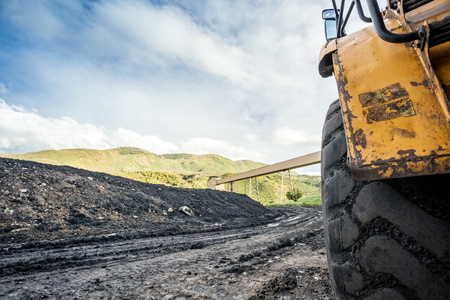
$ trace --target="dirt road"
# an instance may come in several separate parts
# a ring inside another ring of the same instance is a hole
[[[86,244],[65,244],[60,242],[48,243],[25,249],[21,247],[1,249],[0,264],[2,271],[0,282],[0,298],[7,299],[47,298],[110,299],[302,299],[326,299],[331,297],[328,281],[325,251],[323,247],[323,232],[321,228],[321,212],[316,208],[289,209],[274,223],[247,228],[162,237],[146,238],[115,242],[92,241]]]
[[[320,207],[297,207],[268,209],[244,195],[226,192],[196,189],[182,189],[143,183],[109,175],[67,167],[62,167],[0,158],[0,299],[7,299],[279,299],[326,299],[331,297],[322,229],[322,213]],[[182,207],[187,207],[192,214],[183,213]]]

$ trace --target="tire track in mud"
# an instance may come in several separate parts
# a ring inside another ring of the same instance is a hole
[[[268,231],[277,226],[290,226],[306,222],[312,219],[317,218],[317,214],[305,214],[292,217],[281,217],[275,223],[254,227],[229,230],[214,232],[206,232],[173,236],[169,237],[162,237],[138,239],[122,242],[102,242],[91,245],[67,245],[62,248],[52,249],[51,244],[46,243],[43,249],[36,248],[26,249],[21,249],[21,247],[7,248],[0,249],[0,278],[9,275],[21,273],[27,274],[29,273],[46,271],[91,265],[109,261],[116,261],[134,256],[138,259],[140,253],[145,253],[147,256],[152,254],[155,256],[191,249],[199,249],[208,246],[233,240],[250,238],[251,236],[261,232]]]
[[[124,241],[105,241],[100,239],[99,243],[79,244],[69,244],[63,247],[57,243],[54,249],[50,242],[33,248],[16,247],[0,249],[0,298],[13,299],[44,297],[71,298],[81,297],[88,298],[132,298],[153,299],[200,298],[219,299],[224,297],[228,299],[244,299],[261,290],[267,295],[267,282],[280,275],[286,268],[281,261],[286,260],[290,265],[300,258],[294,257],[294,252],[307,253],[317,259],[325,254],[316,254],[322,248],[321,211],[307,208],[294,210],[277,219],[275,223],[250,227],[162,237],[143,238]],[[317,262],[310,263],[306,262],[305,266],[309,266],[304,272],[322,273],[326,272],[325,257],[323,257],[323,270],[311,271]],[[303,271],[295,275],[300,278]],[[237,286],[241,291],[236,294]]]

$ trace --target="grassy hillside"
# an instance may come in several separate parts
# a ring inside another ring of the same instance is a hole
[[[114,149],[102,150],[76,149],[58,150],[48,150],[23,154],[10,154],[0,155],[3,157],[26,160],[57,165],[66,165],[79,168],[102,172],[109,172],[156,171],[175,173],[197,173],[220,174],[227,172],[239,173],[264,166],[264,164],[246,160],[244,161],[235,161],[216,155],[169,154],[161,155],[157,155],[142,149],[130,147],[122,147]]]
[[[284,175],[283,192],[280,194],[281,182],[281,174],[272,174],[258,177],[257,182],[253,178],[250,192],[250,179],[244,180],[235,183],[235,192],[248,195],[253,199],[260,202],[264,205],[295,204],[295,203],[312,204],[321,204],[320,191],[320,176],[297,175],[292,173],[291,178],[293,188],[298,189],[304,193],[303,197],[296,202],[287,200],[286,193],[291,190],[291,185],[288,176]],[[206,188],[210,179],[214,177],[224,178],[232,174],[223,174],[218,176],[203,174],[184,174],[161,172],[153,172],[139,171],[137,172],[118,172],[113,175],[120,176],[139,181],[156,184],[163,184],[183,188]],[[315,198],[315,203],[305,202],[305,199]],[[229,184],[225,184],[225,191],[230,189]],[[258,189],[256,186],[258,183]]]
[[[162,184],[176,187],[185,188],[194,188],[203,189],[208,187],[208,183],[211,178],[216,176],[198,173],[190,174],[186,174],[163,172],[159,172],[141,171],[131,172],[128,171],[124,172],[120,172],[110,173],[113,175],[119,176],[127,178],[138,181],[155,184]]]
[[[257,190],[255,178],[252,180],[250,193],[250,179],[240,181],[235,183],[235,192],[249,195],[252,198],[260,202],[264,205],[296,203],[295,202],[287,199],[286,193],[292,190],[291,188],[297,189],[303,192],[303,197],[296,202],[301,202],[303,199],[314,196],[318,196],[320,198],[320,176],[314,176],[291,174],[292,187],[288,177],[286,173],[284,175],[283,186],[283,190],[281,193],[281,179],[282,175],[279,173],[257,177],[258,189]],[[225,189],[229,191],[229,184],[225,184]],[[258,197],[258,190],[259,188],[259,200]]]
[[[57,165],[65,165],[120,176],[139,181],[156,184],[161,184],[184,188],[207,188],[209,180],[214,177],[222,178],[264,166],[264,164],[247,160],[235,161],[216,155],[171,154],[157,155],[142,149],[130,147],[122,147],[107,150],[72,149],[62,150],[50,150],[21,154],[14,154],[0,155],[2,157],[33,161]],[[235,187],[235,192],[248,195],[255,200],[265,205],[282,204],[293,204],[294,202],[287,199],[286,193],[292,190],[288,175],[284,176],[283,189],[281,193],[281,174],[272,174],[258,177],[258,189],[253,178],[250,192],[250,183],[249,179],[236,182]],[[320,197],[320,177],[316,176],[297,175],[291,173],[292,186],[304,193],[303,199],[314,196]],[[225,184],[225,190],[229,190],[229,185]]]

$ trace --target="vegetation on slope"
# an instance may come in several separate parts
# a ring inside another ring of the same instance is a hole
[[[23,154],[12,154],[0,155],[4,157],[32,161],[57,165],[65,165],[93,171],[104,172],[122,172],[145,171],[154,171],[176,173],[198,173],[219,174],[227,172],[233,172],[237,173],[246,171],[264,166],[265,164],[246,160],[244,161],[234,161],[218,155],[169,154],[159,155],[134,147],[121,147],[116,149],[102,150],[78,149],[54,150],[48,150]]]
[[[161,184],[175,187],[186,188],[194,188],[203,189],[208,187],[208,182],[213,177],[208,175],[202,174],[183,174],[177,173],[159,172],[141,171],[133,172],[127,171],[125,172],[120,172],[110,173],[113,175],[119,176],[127,178],[138,181],[154,184]]]
[[[249,196],[253,199],[260,202],[264,205],[298,203],[303,203],[304,199],[308,199],[317,195],[320,205],[320,177],[316,176],[298,175],[291,174],[292,184],[293,188],[303,192],[303,197],[295,201],[289,200],[287,196],[288,192],[292,192],[290,182],[286,177],[283,184],[283,193],[280,192],[281,182],[281,174],[271,174],[258,177],[256,181],[253,177],[250,188],[250,179],[242,180],[235,183],[234,191],[241,194],[245,194]],[[163,172],[157,172],[139,171],[137,172],[123,172],[113,173],[113,175],[120,176],[139,181],[155,184],[161,184],[184,188],[198,188],[202,189],[207,187],[210,180],[215,177],[219,177],[224,178],[232,174],[224,174],[221,176],[217,176],[202,174],[182,174]],[[225,184],[225,190],[230,190],[230,184]],[[314,203],[304,203],[307,204],[316,204]]]
[[[314,176],[291,174],[291,181],[285,173],[282,187],[284,191],[280,192],[282,177],[281,173],[276,173],[258,177],[256,181],[253,177],[251,184],[249,179],[240,181],[235,183],[234,191],[238,193],[245,193],[255,200],[260,202],[264,205],[279,204],[286,204],[300,202],[304,199],[313,196],[320,196],[320,176]],[[296,201],[289,200],[287,194],[288,192],[292,192],[292,189],[302,191],[304,196]],[[225,189],[230,191],[230,185],[225,183]],[[259,199],[258,196],[258,189],[259,191]],[[228,176],[232,174],[225,174]],[[250,190],[250,184],[251,186],[251,193]]]
[[[107,173],[147,183],[160,184],[183,188],[194,188],[203,189],[208,187],[208,182],[213,178],[222,178],[264,166],[264,164],[247,160],[235,161],[216,155],[171,154],[157,155],[142,149],[131,147],[123,147],[107,150],[70,149],[57,151],[51,150],[22,154],[1,155],[5,157],[58,165],[66,165],[88,170]],[[283,183],[283,189],[281,193],[281,173],[253,178],[251,184],[249,179],[236,182],[234,192],[245,194],[265,205],[302,203],[303,199],[308,199],[312,196],[316,196],[315,201],[320,203],[320,178],[316,176],[298,175],[291,172],[291,181],[285,172]],[[289,200],[286,194],[293,189],[303,192],[303,197],[296,201]],[[230,190],[230,184],[225,184],[225,190]]]
[[[287,206],[294,206],[313,205],[321,205],[322,203],[321,197],[320,195],[317,195],[313,196],[307,197],[295,202],[288,202],[280,204],[281,203],[273,203],[266,205],[266,207],[270,207]]]

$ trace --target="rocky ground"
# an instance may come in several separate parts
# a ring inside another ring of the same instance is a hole
[[[222,191],[183,189],[147,184],[105,174],[70,168],[0,158],[0,298],[13,299],[46,298],[87,299],[327,299],[331,297],[323,238],[320,207],[266,209],[246,196]]]

